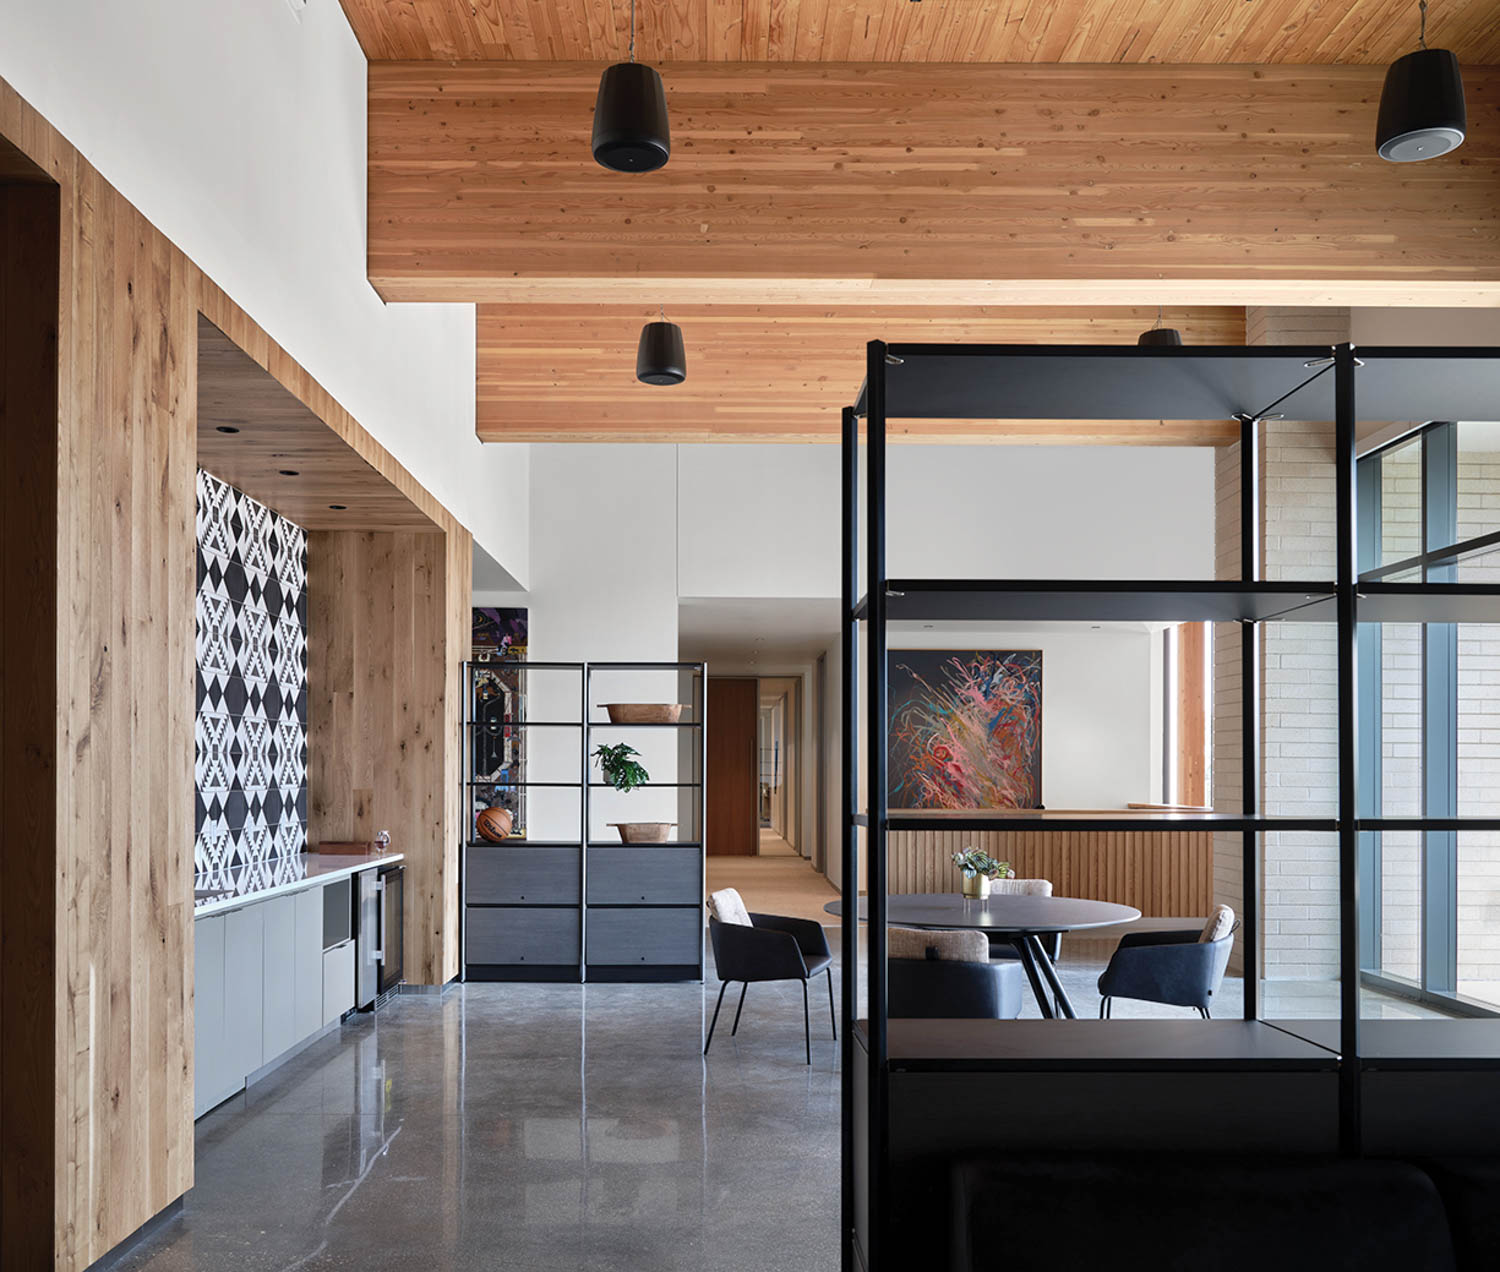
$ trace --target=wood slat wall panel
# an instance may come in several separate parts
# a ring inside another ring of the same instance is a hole
[[[6,500],[6,577],[12,579],[13,549],[26,549],[38,596],[26,595],[25,622],[44,633],[49,668],[34,683],[47,699],[50,738],[26,740],[51,787],[55,808],[25,844],[26,860],[45,864],[30,934],[7,921],[27,873],[8,858],[23,804],[7,800],[7,889],[0,897],[7,956],[18,939],[27,952],[9,960],[8,978],[30,975],[51,1005],[14,1014],[6,991],[1,1048],[8,1100],[26,1098],[47,1125],[23,1136],[7,1102],[1,1154],[0,1263],[81,1272],[193,1186],[192,961],[195,469],[199,314],[206,317],[431,521],[427,533],[403,532],[410,554],[424,556],[427,576],[405,605],[429,680],[406,693],[414,718],[371,722],[420,754],[401,783],[428,834],[405,844],[416,881],[436,894],[417,900],[422,928],[444,927],[441,945],[415,932],[409,947],[408,979],[446,980],[456,973],[457,669],[468,643],[469,534],[282,349],[145,219],[6,83],[0,79],[0,166],[11,180],[24,160],[57,185],[59,202],[56,406],[29,462],[6,473],[9,480],[50,472],[56,499]],[[15,605],[6,604],[2,642],[7,757],[20,696],[11,677]],[[47,1075],[48,1091],[30,1093],[20,1058]],[[414,794],[412,772],[439,775]]]
[[[1383,73],[1379,67],[1119,67],[726,65],[680,64],[667,76],[676,148],[668,166],[639,180],[601,169],[588,152],[598,66],[572,63],[400,63],[372,63],[369,74],[368,275],[385,299],[505,303],[752,304],[1500,304],[1500,68],[1474,68],[1465,73],[1471,135],[1459,154],[1427,164],[1388,165],[1374,158],[1372,138]]]
[[[309,605],[308,842],[370,840],[381,830],[390,831],[392,848],[406,853],[405,921],[406,977],[413,984],[442,984],[458,973],[457,852],[460,819],[456,754],[459,666],[467,654],[471,547],[467,536],[417,533],[312,531],[308,535]]]
[[[654,306],[480,306],[477,323],[476,432],[485,441],[838,441],[840,410],[863,379],[864,343],[870,339],[1005,343],[1131,343],[1157,319],[1154,305],[1091,309],[979,307],[952,311],[918,307],[678,306],[669,315],[682,326],[689,353],[689,379],[669,390],[641,384],[633,376],[640,326],[658,315]],[[893,440],[1073,444],[1216,445],[1239,436],[1233,421],[1003,421],[901,421]],[[1188,343],[1238,345],[1246,342],[1243,307],[1195,307],[1166,314]]]
[[[951,861],[952,854],[972,845],[1012,864],[1020,878],[1049,878],[1057,894],[1137,906],[1144,915],[1160,917],[1205,917],[1212,907],[1212,836],[1211,832],[1071,831],[1020,832],[892,831],[889,838],[888,886],[891,893],[938,893],[958,891],[960,876]]]
[[[639,0],[636,54],[647,61],[1147,62],[1274,63],[1385,63],[1416,45],[1416,6],[1407,0],[1361,0],[1356,4],[1318,6],[1295,0],[1163,0],[1149,5],[1130,0],[882,0]],[[622,0],[489,0],[484,5],[444,0],[341,0],[361,45],[370,59],[623,60],[629,46],[629,5]],[[1454,48],[1465,62],[1500,62],[1500,35],[1489,0],[1448,0],[1431,13],[1429,43]]]

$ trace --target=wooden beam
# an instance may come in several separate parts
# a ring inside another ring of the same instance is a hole
[[[1414,47],[1416,16],[1411,0],[1360,0],[1359,4],[1310,5],[1300,0],[1257,0],[1256,4],[1202,0],[955,0],[873,3],[869,0],[779,0],[774,4],[718,0],[640,0],[637,55],[649,62],[740,61],[1079,63],[1387,63]],[[629,36],[629,6],[616,0],[491,0],[457,5],[451,0],[341,0],[369,60],[421,59],[540,60],[624,60]],[[1491,0],[1447,0],[1431,14],[1430,39],[1434,46],[1453,48],[1466,63],[1500,62],[1500,33]]]
[[[1387,165],[1373,155],[1373,130],[1383,71],[1377,67],[1130,67],[674,65],[666,78],[675,144],[671,163],[649,176],[607,172],[592,161],[588,140],[599,66],[573,63],[375,63],[369,73],[368,276],[387,300],[495,302],[977,305],[1122,303],[1496,305],[1500,290],[1500,68],[1466,70],[1471,137],[1457,154],[1428,164]]]
[[[640,325],[658,316],[655,308],[586,306],[479,307],[477,328],[477,432],[485,441],[720,441],[837,442],[840,410],[855,395],[864,373],[864,346],[869,338],[990,343],[1130,343],[1156,320],[1155,307],[1132,306],[1091,309],[991,308],[940,310],[926,307],[680,306],[668,315],[683,327],[688,353],[688,380],[672,388],[642,385],[633,376]],[[1231,421],[903,421],[893,440],[1067,444],[1218,445],[1235,440],[1239,427]],[[1244,344],[1245,310],[1231,306],[1168,311],[1165,321],[1182,330],[1190,344]]]

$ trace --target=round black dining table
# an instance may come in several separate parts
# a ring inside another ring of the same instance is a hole
[[[1039,937],[1043,936],[1133,922],[1141,918],[1141,911],[1131,906],[1071,897],[1020,895],[994,895],[984,900],[968,899],[957,893],[940,894],[892,894],[885,899],[887,924],[920,929],[974,929],[1007,942],[1015,948],[1044,1017],[1076,1018],[1074,1008]],[[841,899],[826,903],[824,911],[842,917],[843,903]],[[861,897],[859,919],[866,922],[868,898]]]

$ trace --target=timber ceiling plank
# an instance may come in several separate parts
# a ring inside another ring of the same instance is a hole
[[[541,305],[516,308],[481,306],[478,312],[476,373],[477,431],[483,441],[726,441],[837,442],[840,409],[852,399],[863,376],[867,340],[1004,343],[1130,343],[1157,319],[1155,308],[1139,306],[1100,309],[976,308],[947,311],[921,307],[687,306],[667,314],[683,327],[688,353],[688,379],[675,387],[648,387],[634,380],[635,348],[641,325],[657,315],[649,307]],[[983,441],[1060,444],[1213,445],[1236,440],[1239,426],[1231,421],[902,421],[892,437],[908,441]],[[1237,306],[1168,310],[1163,319],[1194,345],[1243,345],[1246,313]]]
[[[1429,164],[1389,165],[1374,157],[1371,137],[1383,73],[1376,67],[1178,67],[678,65],[667,78],[674,137],[673,162],[645,178],[604,171],[587,149],[598,67],[576,63],[402,63],[371,64],[369,95],[369,277],[385,299],[511,303],[565,299],[832,302],[835,295],[897,304],[922,295],[932,304],[1083,303],[1114,283],[1127,301],[1318,304],[1497,304],[1500,290],[1500,68],[1467,74],[1471,138],[1458,154]]]
[[[1360,0],[1322,4],[1298,0],[929,0],[917,4],[902,0],[638,0],[637,57],[650,62],[738,61],[1076,63],[1384,64],[1416,47],[1417,16],[1415,0]],[[367,58],[381,60],[623,61],[629,41],[629,0],[341,0]],[[1429,45],[1452,48],[1466,65],[1500,64],[1500,31],[1493,0],[1446,0],[1429,14]]]
[[[438,530],[428,516],[295,396],[201,313],[198,320],[197,435],[199,466],[305,528],[313,530]]]

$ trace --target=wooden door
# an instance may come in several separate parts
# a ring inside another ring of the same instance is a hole
[[[708,855],[753,855],[758,851],[757,763],[758,683],[755,679],[710,679],[708,683],[705,846]]]

